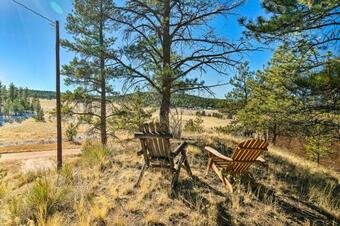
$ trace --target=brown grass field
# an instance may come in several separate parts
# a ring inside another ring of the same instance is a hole
[[[180,175],[179,184],[174,196],[170,196],[170,181],[165,171],[147,170],[139,188],[132,187],[136,181],[143,162],[142,157],[135,155],[140,145],[136,140],[123,140],[111,143],[109,153],[94,145],[79,157],[68,157],[63,168],[59,174],[54,171],[55,160],[45,160],[52,162],[50,171],[27,171],[27,164],[15,162],[0,166],[0,225],[46,225],[50,226],[65,225],[276,225],[338,225],[340,214],[340,175],[334,171],[322,167],[293,155],[281,151],[281,149],[271,147],[268,153],[263,156],[268,163],[267,167],[254,165],[251,170],[255,177],[255,183],[241,177],[230,178],[234,188],[234,193],[227,192],[215,174],[211,173],[205,178],[204,173],[207,162],[207,154],[203,149],[203,145],[210,145],[221,150],[234,147],[241,139],[226,135],[215,136],[210,133],[202,134],[186,134],[184,138],[193,142],[188,148],[188,157],[195,179],[189,178],[183,169]]]

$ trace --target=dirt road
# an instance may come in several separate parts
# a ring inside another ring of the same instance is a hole
[[[56,152],[55,150],[53,151],[43,151],[33,152],[13,153],[1,154],[0,159],[0,163],[3,162],[7,162],[14,161],[31,159],[42,158],[46,158],[55,157],[56,159]],[[79,155],[81,153],[80,149],[67,149],[63,150],[63,156]]]

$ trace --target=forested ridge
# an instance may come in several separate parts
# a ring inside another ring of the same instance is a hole
[[[28,96],[34,98],[34,97],[42,99],[55,99],[56,97],[56,92],[54,91],[48,91],[40,90],[28,89]]]
[[[197,109],[217,109],[221,107],[225,102],[225,100],[223,99],[212,98],[202,97],[194,95],[184,94],[175,94],[172,96],[171,103],[171,107],[179,107]],[[158,93],[144,92],[142,94],[143,101],[148,105],[155,106],[159,106],[160,101]],[[125,95],[119,95],[114,99],[121,100],[134,94],[127,94]]]

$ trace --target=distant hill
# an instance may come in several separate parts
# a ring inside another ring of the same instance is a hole
[[[44,99],[55,99],[56,97],[56,92],[52,91],[35,90],[33,90],[29,89],[28,94],[30,97],[34,97]]]
[[[171,105],[174,107],[180,107],[195,108],[214,109],[218,108],[223,105],[224,101],[223,99],[211,98],[201,97],[193,95],[185,94],[175,94],[172,96]],[[56,93],[53,91],[31,90],[29,90],[29,97],[35,97],[45,99],[52,99],[56,98]],[[157,94],[149,92],[142,93],[144,100],[149,105],[154,106],[159,105],[160,101]],[[118,101],[130,96],[132,94],[127,94],[125,95],[117,95],[114,99],[118,100]]]
[[[223,104],[225,100],[222,99],[212,98],[201,97],[193,95],[185,94],[174,94],[172,97],[171,102],[171,106],[174,107],[182,107],[198,109],[215,109],[220,108]],[[160,104],[160,99],[159,97],[156,93],[146,92],[142,94],[144,100],[147,104],[151,106],[155,106]],[[118,101],[119,100],[123,100],[124,98],[128,98],[128,97],[133,94],[128,94],[124,96],[121,95],[116,97]]]

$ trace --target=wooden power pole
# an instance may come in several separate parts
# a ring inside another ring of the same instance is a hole
[[[61,113],[61,101],[60,80],[60,39],[59,26],[59,22],[58,20],[54,21],[36,11],[25,5],[15,0],[11,1],[19,5],[29,11],[49,22],[50,24],[55,25],[56,33],[56,86],[56,103],[57,125],[57,169],[61,169],[62,167],[62,134]]]
[[[61,102],[60,73],[60,41],[59,26],[59,22],[58,19],[55,23],[56,29],[56,104],[57,124],[57,169],[61,169],[62,167],[62,134],[61,113]]]

